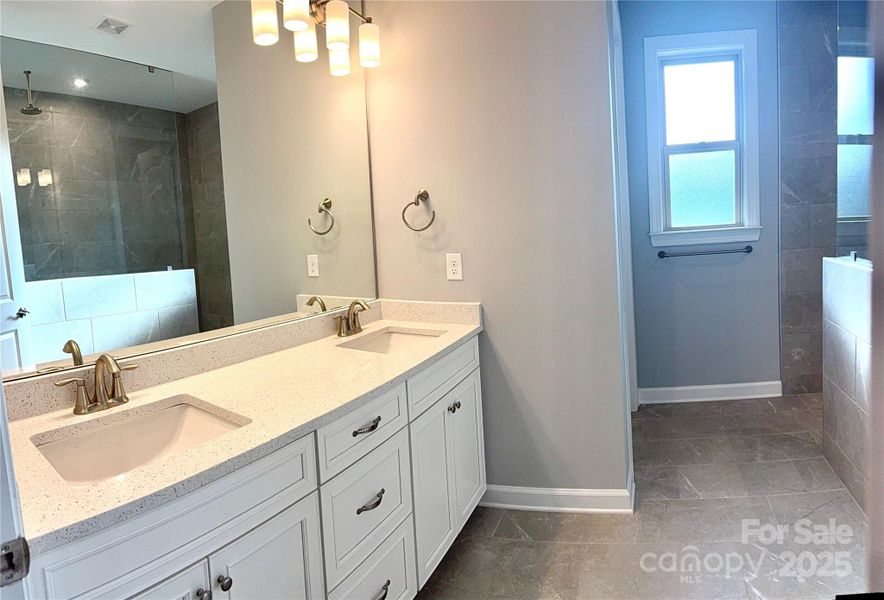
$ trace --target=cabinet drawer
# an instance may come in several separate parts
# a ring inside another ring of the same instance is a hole
[[[407,429],[402,429],[390,439],[332,480],[320,487],[325,563],[328,589],[335,587],[385,539],[390,535],[412,510],[410,464]]]
[[[388,439],[407,423],[406,388],[404,382],[366,405],[319,429],[317,433],[320,482],[326,482]]]
[[[478,337],[475,337],[407,380],[410,419],[413,420],[454,387],[479,365]]]
[[[386,600],[409,600],[415,597],[417,590],[414,555],[414,535],[412,518],[408,517],[359,567],[328,595],[328,600],[375,600],[382,597]]]

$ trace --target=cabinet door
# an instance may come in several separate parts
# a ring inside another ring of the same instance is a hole
[[[453,470],[454,508],[456,515],[457,531],[462,527],[484,494],[487,488],[485,472],[484,445],[480,377],[478,368],[451,391],[443,401],[447,406],[455,408],[454,412],[449,412],[450,451],[452,455],[449,459]]]
[[[212,590],[209,577],[208,562],[204,559],[199,562],[151,587],[131,597],[130,600],[202,600],[196,592]],[[204,600],[209,600],[211,594],[203,594]]]
[[[414,512],[419,586],[422,587],[444,555],[457,534],[457,525],[454,518],[453,504],[452,471],[449,459],[449,417],[448,406],[444,400],[440,400],[412,423],[410,432],[412,452],[412,475],[414,491]]]
[[[258,600],[319,599],[324,597],[324,590],[318,496],[315,492],[208,557],[214,599],[243,600]]]

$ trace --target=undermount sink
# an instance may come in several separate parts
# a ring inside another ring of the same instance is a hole
[[[77,484],[86,484],[117,477],[124,478],[124,474],[159,459],[185,451],[247,424],[250,420],[190,396],[177,396],[117,414],[111,414],[95,420],[36,435],[31,440],[47,460],[67,482]]]
[[[386,327],[377,331],[365,334],[353,340],[338,344],[339,347],[386,354],[408,352],[421,346],[431,339],[441,336],[446,331],[423,329],[417,329],[397,327]]]

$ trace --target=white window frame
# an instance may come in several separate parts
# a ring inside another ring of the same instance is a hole
[[[757,36],[755,30],[732,31],[653,37],[644,39],[648,161],[648,185],[650,212],[650,237],[653,247],[757,241],[760,237],[759,142],[757,63]],[[687,228],[671,228],[670,221],[666,161],[668,156],[665,134],[663,67],[665,63],[709,60],[716,58],[734,58],[736,67],[736,114],[737,141],[693,144],[698,150],[732,149],[736,151],[736,224],[732,226],[718,226]]]

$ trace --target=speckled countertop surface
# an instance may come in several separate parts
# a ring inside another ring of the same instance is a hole
[[[25,531],[33,553],[39,553],[95,532],[173,500],[246,465],[362,405],[401,382],[433,360],[480,332],[482,325],[401,321],[385,319],[366,324],[360,337],[389,326],[445,331],[409,352],[385,354],[338,347],[341,342],[355,340],[358,336],[343,339],[332,336],[132,393],[129,404],[90,415],[74,416],[69,408],[10,422],[11,444]],[[96,419],[125,419],[125,413],[177,395],[187,395],[250,419],[251,423],[183,452],[159,459],[119,477],[85,485],[73,485],[63,480],[31,441],[32,436],[76,424],[85,424]]]

